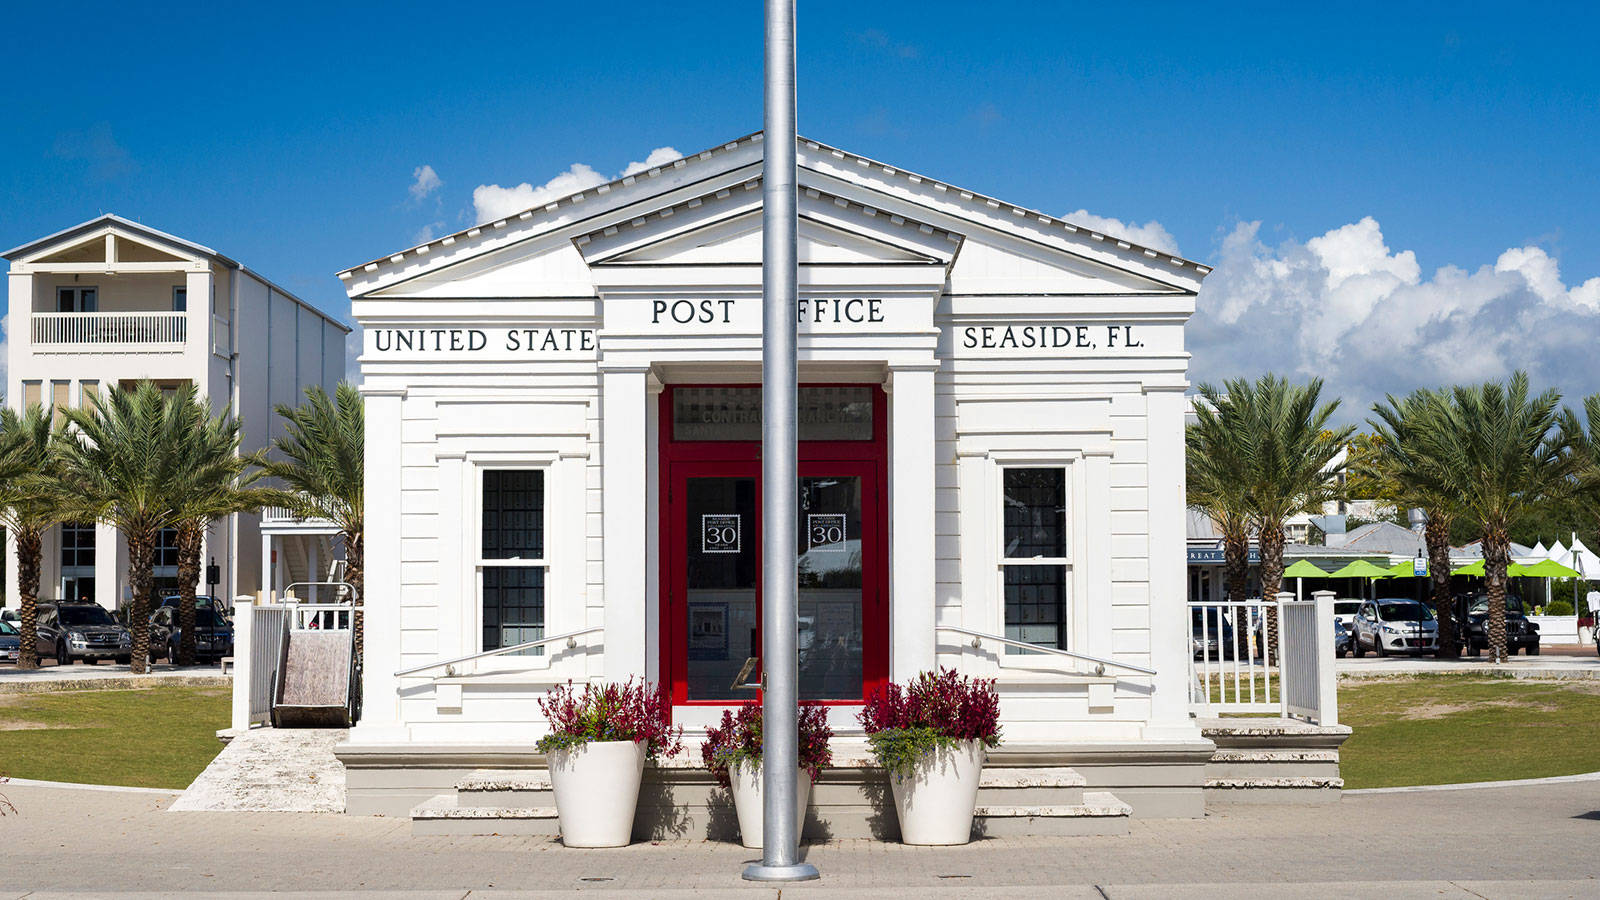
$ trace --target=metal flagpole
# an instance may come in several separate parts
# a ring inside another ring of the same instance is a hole
[[[816,867],[798,860],[798,831],[795,819],[798,768],[797,457],[797,207],[795,49],[795,0],[767,0],[765,14],[765,87],[763,187],[762,517],[763,735],[763,851],[761,863],[747,866],[742,877],[755,881],[800,881],[820,877]]]

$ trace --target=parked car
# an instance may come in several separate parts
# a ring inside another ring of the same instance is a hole
[[[217,661],[224,657],[233,655],[233,630],[213,605],[197,606],[195,610],[196,632],[195,656],[197,660]],[[161,606],[150,618],[150,651],[152,659],[165,657],[169,662],[177,659],[182,633],[178,620],[178,607],[174,604]]]
[[[1413,599],[1389,598],[1364,602],[1355,617],[1352,632],[1352,649],[1354,657],[1361,658],[1369,647],[1381,657],[1393,652],[1406,652],[1418,655],[1424,652],[1437,652],[1437,622],[1430,607]]]
[[[39,656],[52,658],[60,665],[70,665],[74,660],[81,659],[92,664],[100,659],[113,659],[126,665],[131,659],[131,634],[114,619],[110,612],[95,603],[47,603],[38,605],[37,644]]]
[[[20,621],[20,614],[18,610],[7,608],[0,611],[0,622],[12,623],[14,625]]]
[[[1348,629],[1353,625],[1354,618],[1359,611],[1363,601],[1355,598],[1339,598],[1334,601],[1334,615],[1336,620],[1340,622]]]
[[[1334,647],[1336,657],[1342,658],[1352,650],[1351,633],[1344,623],[1335,617],[1334,622]]]
[[[1478,655],[1489,647],[1487,631],[1488,599],[1485,593],[1457,597],[1457,620],[1465,625],[1461,643],[1470,655]],[[1514,656],[1520,649],[1528,655],[1539,655],[1541,637],[1538,625],[1527,620],[1520,596],[1508,592],[1506,596],[1506,636],[1507,652]]]
[[[1235,634],[1223,607],[1191,607],[1192,643],[1192,652],[1195,659],[1217,660],[1234,658],[1236,653]]]
[[[0,620],[0,661],[16,662],[20,654],[20,632],[6,620]]]

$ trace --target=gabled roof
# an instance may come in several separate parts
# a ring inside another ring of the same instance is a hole
[[[0,254],[0,258],[11,260],[46,249],[53,245],[67,243],[75,238],[99,229],[107,225],[114,225],[125,230],[162,242],[177,246],[237,268],[239,264],[210,248],[114,214],[103,215],[27,243]]]
[[[408,257],[419,258],[427,255],[436,247],[447,247],[465,238],[470,239],[505,228],[511,223],[552,219],[565,208],[641,181],[659,177],[662,173],[702,162],[762,142],[764,133],[756,132],[732,141],[550,201],[508,217],[461,230],[339,272],[338,278],[348,281],[360,272],[374,272],[385,265],[404,263]],[[797,141],[801,147],[823,153],[913,185],[923,185],[969,206],[1009,212],[1013,217],[1068,234],[1080,235],[1098,242],[1109,242],[1123,251],[1139,253],[1153,260],[1165,261],[1175,268],[1189,268],[1202,277],[1212,271],[1209,266],[1111,235],[1075,225],[1067,220],[971,191],[800,136]]]

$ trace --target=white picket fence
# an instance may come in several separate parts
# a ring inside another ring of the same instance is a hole
[[[1292,594],[1280,592],[1274,600],[1253,599],[1241,602],[1189,603],[1189,615],[1192,632],[1190,662],[1190,707],[1195,716],[1213,716],[1230,713],[1269,714],[1300,718],[1320,724],[1337,724],[1337,703],[1332,592],[1320,591],[1307,601],[1295,601]],[[1266,652],[1268,610],[1278,611],[1278,651],[1270,661]]]

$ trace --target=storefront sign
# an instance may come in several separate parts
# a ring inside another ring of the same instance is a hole
[[[1224,548],[1188,548],[1187,553],[1187,562],[1191,565],[1223,565],[1226,561]],[[1260,553],[1258,548],[1251,547],[1248,552],[1247,560],[1249,565],[1258,565],[1260,561]]]
[[[846,519],[845,514],[807,514],[807,531],[808,549],[812,552],[841,552],[845,551]]]
[[[959,347],[968,350],[1057,350],[1138,349],[1144,347],[1133,325],[1121,324],[1097,325],[1034,324],[982,325],[965,326],[960,329]]]
[[[595,329],[587,327],[435,327],[431,328],[369,328],[364,335],[364,355],[381,359],[421,359],[504,360],[540,357],[589,357],[594,355],[597,347]]]

